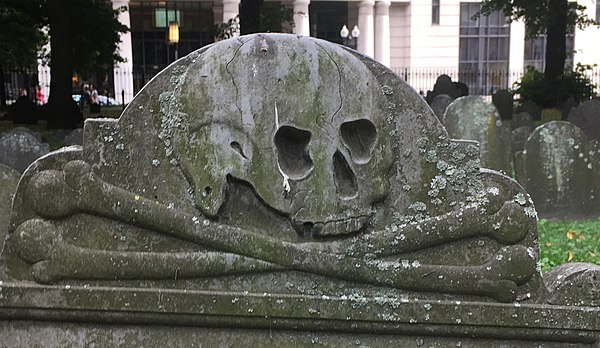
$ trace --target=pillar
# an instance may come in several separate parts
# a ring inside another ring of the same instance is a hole
[[[359,4],[358,22],[358,26],[360,30],[360,35],[357,41],[357,50],[362,53],[371,57],[374,57],[374,30],[373,7],[375,3],[374,0],[362,0]]]
[[[118,47],[118,53],[126,61],[115,64],[113,72],[114,76],[114,85],[115,99],[119,102],[123,102],[122,97],[122,92],[124,92],[124,102],[128,103],[132,100],[134,95],[133,84],[133,58],[131,33],[130,31],[120,36],[121,41]],[[118,21],[129,28],[131,27],[129,7],[129,0],[112,0],[112,5],[113,9],[118,9],[122,7],[128,8],[126,11],[119,13]]]
[[[309,12],[309,8],[310,0],[293,0],[293,14],[294,26],[293,33],[297,35],[310,36]]]
[[[377,1],[375,7],[375,59],[387,67],[390,67],[390,28],[389,9],[391,2],[387,0]]]

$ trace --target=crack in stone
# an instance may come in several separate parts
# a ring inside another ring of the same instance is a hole
[[[231,60],[226,63],[225,68],[227,72],[230,76],[233,84],[235,88],[236,95],[235,102],[236,107],[239,111],[241,124],[243,124],[243,117],[241,108],[239,104],[239,88],[235,81],[234,75],[233,75],[229,69],[229,65],[235,60],[237,56],[239,51],[241,50],[244,45],[251,41],[252,40],[247,40],[246,42],[242,41],[242,43],[235,51]],[[238,39],[239,42],[242,39]]]
[[[329,52],[329,51],[324,48],[317,41],[316,43],[325,53],[330,59],[336,67],[338,74],[339,78],[338,83],[338,92],[340,100],[340,104],[338,108],[331,117],[331,120],[334,120],[336,116],[341,110],[343,106],[342,81],[342,73],[340,67],[336,61],[333,58]]]

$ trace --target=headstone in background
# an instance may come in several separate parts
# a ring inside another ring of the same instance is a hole
[[[522,167],[518,169],[517,178],[531,196],[541,218],[548,218],[577,219],[582,218],[596,218],[600,216],[600,189],[597,183],[600,165],[599,156],[583,131],[571,123],[563,121],[554,121],[538,126],[529,137],[524,149],[522,159],[523,163]]]
[[[584,132],[590,140],[600,140],[600,100],[594,99],[583,103],[571,110],[569,114],[568,121],[572,123],[584,131]]]
[[[37,107],[33,101],[27,96],[21,96],[17,98],[15,103],[10,106],[7,113],[5,117],[6,120],[12,120],[14,124],[37,124],[39,117],[39,112]]]
[[[568,117],[571,111],[579,105],[579,104],[573,97],[569,97],[561,106],[562,120],[568,120]]]
[[[502,171],[506,173],[512,173],[511,132],[508,123],[503,122],[500,118],[496,109],[491,103],[486,101],[481,96],[468,96],[459,98],[452,102],[447,108],[443,118],[443,123],[450,137],[456,139],[461,139],[474,140],[480,143],[481,162],[483,167]]]
[[[525,126],[517,128],[512,131],[512,153],[513,155],[518,152],[524,150],[525,144],[529,136],[533,132],[533,128]]]
[[[532,116],[533,120],[541,120],[541,107],[536,104],[535,102],[529,100],[525,100],[527,101],[524,101],[519,105],[515,111],[517,113],[526,112],[530,115]]]
[[[30,164],[38,158],[50,152],[48,143],[41,143],[35,135],[28,131],[14,130],[4,134],[0,138],[0,163],[8,166],[16,170],[20,173],[23,173]]]
[[[454,99],[449,96],[445,94],[441,94],[436,96],[431,104],[431,107],[435,114],[437,118],[441,121],[443,117],[443,115],[445,111],[448,106]]]
[[[453,99],[460,97],[462,93],[461,89],[453,82],[450,76],[446,75],[440,75],[436,80],[433,90],[428,92],[426,96],[427,103],[431,105],[431,104],[436,96],[441,94],[445,94],[449,96]]]
[[[64,137],[64,141],[65,145],[82,145],[83,143],[83,128],[79,128],[72,131],[67,135]]]
[[[511,127],[513,130],[522,127],[527,127],[534,128],[534,122],[533,118],[529,113],[525,112],[520,112],[513,115],[511,123]]]
[[[502,120],[511,120],[513,115],[513,96],[511,92],[505,89],[501,89],[492,95],[492,102],[498,111],[499,114]]]

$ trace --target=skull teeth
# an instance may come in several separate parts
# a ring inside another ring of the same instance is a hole
[[[367,225],[369,218],[368,216],[360,216],[358,217],[351,217],[340,220],[313,223],[309,222],[297,222],[294,224],[297,231],[302,235],[311,234],[316,237],[321,236],[332,236],[345,235],[357,232],[362,229]]]

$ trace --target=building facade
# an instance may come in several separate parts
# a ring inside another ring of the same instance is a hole
[[[291,31],[298,35],[313,36],[348,45],[386,65],[401,76],[418,91],[430,90],[437,76],[443,73],[468,84],[472,94],[490,94],[498,89],[510,87],[520,76],[527,65],[543,67],[544,61],[545,37],[525,40],[525,25],[521,22],[509,22],[500,12],[477,19],[472,18],[481,6],[477,1],[443,0],[358,0],[343,1],[285,0],[280,3],[293,11],[294,26]],[[127,61],[114,67],[114,90],[118,100],[123,94],[125,102],[129,102],[133,97],[154,75],[176,59],[215,41],[215,27],[239,16],[240,0],[173,0],[161,1],[139,0],[111,0],[114,8],[127,7],[128,11],[121,13],[119,20],[130,28],[130,32],[121,36],[120,53]],[[600,28],[589,27],[584,30],[574,29],[568,40],[569,63],[595,64],[600,62]],[[586,14],[591,18],[600,18],[600,0],[577,0],[587,7]],[[170,23],[177,23],[179,39],[177,43],[169,43],[167,37]],[[339,31],[345,26],[349,37],[342,38]],[[360,30],[357,38],[351,36],[354,27]]]

